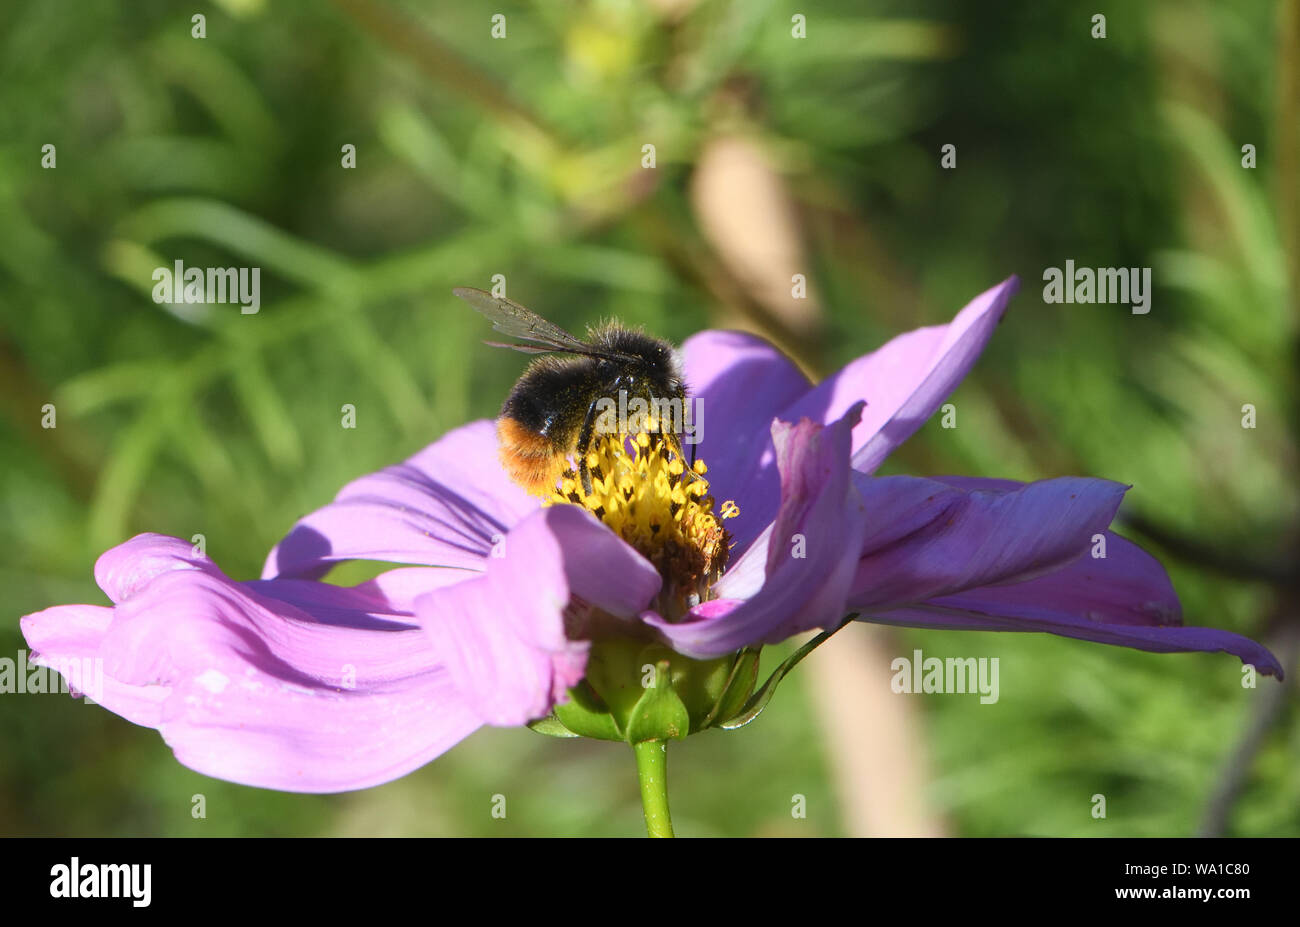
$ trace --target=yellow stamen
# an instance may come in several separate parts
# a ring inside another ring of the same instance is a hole
[[[591,476],[591,492],[585,491],[579,476],[572,468],[564,472],[559,486],[544,499],[544,504],[578,504],[587,509],[654,564],[664,581],[657,610],[670,620],[683,615],[693,605],[711,597],[710,589],[720,576],[726,564],[731,537],[715,515],[703,460],[696,460],[690,468],[672,450],[661,434],[642,431],[631,436],[599,435],[585,457]],[[734,501],[728,500],[721,509],[721,518],[735,517],[740,512]]]

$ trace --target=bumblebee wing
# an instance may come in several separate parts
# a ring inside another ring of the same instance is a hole
[[[484,341],[483,343],[488,346],[511,349],[522,353],[533,354],[551,353],[560,349],[556,348],[525,345],[491,341]]]
[[[546,345],[544,349],[528,349],[523,346],[495,344],[493,346],[507,346],[530,353],[540,353],[549,350],[591,355],[603,353],[523,306],[507,298],[494,296],[482,290],[462,287],[453,290],[454,295],[464,300],[480,313],[490,320],[495,330],[509,336]]]

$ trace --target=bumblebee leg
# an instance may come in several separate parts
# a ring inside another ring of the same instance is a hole
[[[596,418],[597,402],[593,400],[586,413],[583,424],[579,432],[575,450],[578,461],[578,471],[585,494],[591,495],[593,488],[587,458],[593,440]]]
[[[686,466],[686,458],[681,433],[675,432],[665,432],[665,442],[676,458],[682,461],[684,466],[684,479],[693,479],[698,475],[694,473],[695,454],[695,448],[693,444],[690,464]]]
[[[585,453],[581,455],[578,470],[584,492],[588,496],[592,495],[593,489],[589,468],[587,462]]]

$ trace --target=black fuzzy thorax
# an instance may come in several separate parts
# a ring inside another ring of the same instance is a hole
[[[592,405],[602,397],[617,401],[619,388],[627,390],[629,398],[684,397],[684,388],[672,346],[667,342],[640,332],[608,324],[589,332],[589,342],[598,352],[618,354],[618,359],[568,354],[544,355],[533,361],[515,385],[502,407],[501,416],[512,418],[529,430],[546,437],[558,448],[571,449]]]

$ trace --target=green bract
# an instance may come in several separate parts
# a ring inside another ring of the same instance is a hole
[[[756,683],[759,659],[758,648],[748,648],[737,653],[707,661],[691,659],[658,644],[614,639],[593,644],[584,681],[570,690],[570,700],[554,709],[551,714],[528,725],[535,731],[553,736],[580,736],[632,743],[656,740],[676,740],[712,727],[723,727],[743,712]]]

